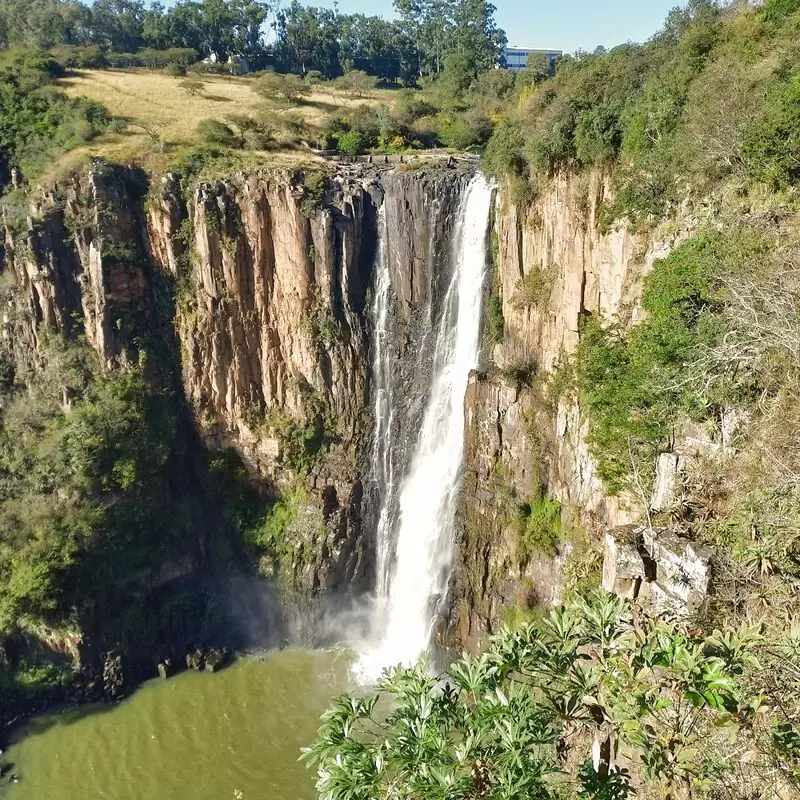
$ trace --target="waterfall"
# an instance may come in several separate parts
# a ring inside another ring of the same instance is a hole
[[[376,534],[377,561],[376,594],[379,599],[388,595],[392,520],[395,493],[394,464],[392,453],[394,415],[392,366],[388,345],[391,332],[389,324],[389,307],[391,300],[391,283],[387,245],[386,208],[384,204],[379,210],[378,221],[378,245],[375,296],[372,312],[375,323],[375,339],[373,361],[374,425],[374,438],[372,462],[372,477],[380,488],[381,501]]]
[[[409,461],[403,465],[402,482],[398,492],[391,453],[399,438],[393,418],[397,404],[393,389],[391,356],[385,345],[389,332],[390,279],[385,231],[381,237],[374,306],[376,333],[373,366],[376,432],[373,465],[376,480],[383,481],[377,535],[379,565],[377,587],[378,600],[377,643],[361,659],[360,670],[371,676],[387,665],[413,662],[428,649],[434,624],[441,609],[450,576],[453,551],[454,517],[463,456],[464,399],[470,371],[478,365],[489,215],[492,189],[480,173],[470,181],[460,200],[452,236],[449,279],[440,310],[426,314],[433,346],[427,399],[418,433],[406,432],[415,438]]]

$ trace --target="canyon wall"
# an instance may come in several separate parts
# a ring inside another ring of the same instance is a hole
[[[610,178],[597,172],[586,175],[555,176],[525,209],[518,208],[500,191],[496,210],[493,301],[502,308],[503,332],[501,341],[488,344],[483,371],[472,376],[466,398],[467,418],[464,485],[459,515],[459,564],[454,578],[449,640],[453,647],[476,650],[510,610],[557,602],[562,593],[565,562],[574,548],[570,534],[580,529],[593,543],[602,543],[604,529],[634,522],[641,513],[635,498],[608,496],[597,475],[585,441],[586,427],[577,398],[568,393],[554,393],[550,377],[574,353],[579,341],[581,319],[591,314],[620,321],[626,328],[640,319],[642,278],[698,224],[687,208],[676,221],[639,234],[622,225],[605,230],[599,222],[602,204],[610,198]],[[545,498],[560,504],[562,537],[556,553],[520,553],[520,507]]]
[[[363,415],[367,389],[367,324],[363,309],[371,268],[375,210],[369,184],[341,182],[327,199],[308,200],[300,175],[273,172],[234,176],[227,182],[197,184],[189,190],[169,175],[149,187],[144,175],[131,168],[98,165],[34,201],[27,231],[6,230],[5,261],[17,278],[17,323],[12,331],[35,362],[40,341],[54,332],[70,338],[81,334],[96,353],[108,373],[158,354],[159,361],[186,399],[202,442],[216,449],[234,448],[266,491],[276,496],[290,484],[303,483],[310,506],[319,512],[296,535],[313,538],[314,547],[325,556],[292,565],[291,583],[296,589],[314,591],[322,585],[348,586],[368,579],[366,556],[360,541],[360,445],[365,436]]]
[[[371,285],[376,257],[380,205],[386,203],[385,243],[396,303],[389,350],[401,383],[413,380],[431,292],[445,291],[429,268],[441,257],[464,180],[459,169],[377,170],[371,167],[344,167],[320,183],[303,171],[255,170],[191,184],[169,174],[150,181],[137,169],[96,164],[64,185],[34,198],[25,228],[6,226],[5,264],[16,280],[12,314],[6,314],[5,333],[34,369],[44,341],[53,333],[87,341],[108,373],[132,364],[160,364],[159,381],[171,385],[185,406],[192,437],[211,452],[234,451],[265,496],[292,498],[292,514],[279,544],[263,555],[258,569],[294,600],[293,633],[308,641],[323,598],[356,596],[374,586],[374,531],[379,491],[368,479],[371,448]],[[579,529],[599,543],[606,528],[636,521],[638,510],[632,498],[608,496],[596,475],[585,441],[585,423],[575,396],[550,392],[547,380],[577,348],[581,318],[595,313],[629,325],[640,319],[641,278],[697,224],[687,211],[675,222],[638,235],[622,226],[603,231],[597,220],[610,191],[608,177],[598,174],[555,177],[526,209],[517,209],[500,190],[494,216],[492,303],[502,309],[503,337],[485,347],[483,371],[473,374],[467,390],[464,479],[458,518],[458,564],[453,578],[452,611],[442,636],[452,646],[476,649],[510,609],[558,601],[573,541],[565,534],[554,553],[520,552],[519,508],[544,499],[558,503],[563,533]],[[183,571],[197,569],[208,556],[201,547],[180,561]]]
[[[208,461],[232,452],[262,498],[283,503],[279,536],[267,529],[261,541],[262,555],[251,571],[275,586],[283,599],[282,635],[310,643],[325,633],[325,614],[336,613],[374,585],[374,531],[379,492],[367,479],[371,448],[371,284],[375,266],[380,206],[387,203],[385,238],[396,302],[390,350],[404,380],[412,380],[429,294],[444,291],[431,266],[449,244],[449,232],[466,170],[439,165],[407,171],[358,166],[321,171],[253,169],[214,181],[187,181],[173,175],[152,177],[135,168],[96,162],[61,185],[28,193],[24,215],[6,219],[3,253],[8,302],[3,335],[19,366],[17,391],[24,391],[23,375],[45,370],[48,348],[55,338],[91,348],[103,373],[112,376],[134,368],[143,371],[153,390],[170,394],[180,406],[186,452],[180,480],[193,486],[195,524],[177,552],[140,579],[143,594],[151,584],[161,590],[218,567],[210,533],[239,511],[210,501],[200,473]],[[74,641],[92,637],[80,624],[67,631],[31,629],[27,635],[68,656],[76,669],[90,657]],[[64,389],[64,412],[68,413],[72,400]],[[264,610],[258,597],[251,617]]]

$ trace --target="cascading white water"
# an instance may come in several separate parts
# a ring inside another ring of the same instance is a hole
[[[374,402],[374,416],[375,426],[372,465],[373,479],[381,488],[382,499],[376,532],[377,554],[376,594],[379,599],[388,594],[393,499],[394,495],[394,462],[391,451],[394,412],[392,372],[391,360],[388,356],[389,320],[389,310],[391,282],[387,251],[386,205],[379,209],[378,224],[378,250],[376,264],[377,271],[373,315],[375,322],[375,340],[373,362]]]
[[[461,200],[453,236],[453,271],[437,325],[429,396],[413,454],[397,498],[391,490],[384,491],[378,532],[379,568],[388,578],[377,577],[380,621],[378,643],[360,660],[360,672],[371,676],[387,665],[413,662],[428,649],[432,630],[451,573],[454,513],[463,454],[464,399],[470,371],[477,366],[480,346],[481,311],[485,278],[488,223],[492,189],[480,173],[471,180]],[[386,335],[386,311],[389,301],[389,275],[385,257],[380,262],[375,304],[377,336],[374,368],[376,379],[376,464],[378,479],[394,482],[390,455],[379,463],[378,453],[390,447],[392,398],[386,395],[391,380],[380,381],[380,369],[392,370],[392,365],[379,362],[388,355],[380,338]],[[394,560],[390,561],[394,543]]]

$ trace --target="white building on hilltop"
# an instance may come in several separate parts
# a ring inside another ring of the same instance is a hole
[[[533,49],[510,47],[504,47],[503,53],[503,57],[506,69],[517,71],[524,70],[528,65],[528,60],[531,55],[543,55],[547,57],[551,71],[553,70],[556,60],[563,55],[563,51],[559,50],[551,50]]]

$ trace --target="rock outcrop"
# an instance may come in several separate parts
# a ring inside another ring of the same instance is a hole
[[[622,597],[649,603],[655,613],[664,616],[687,617],[700,611],[708,595],[711,579],[711,552],[709,548],[687,540],[664,528],[636,527],[629,526],[606,532],[603,568],[603,588]]]

